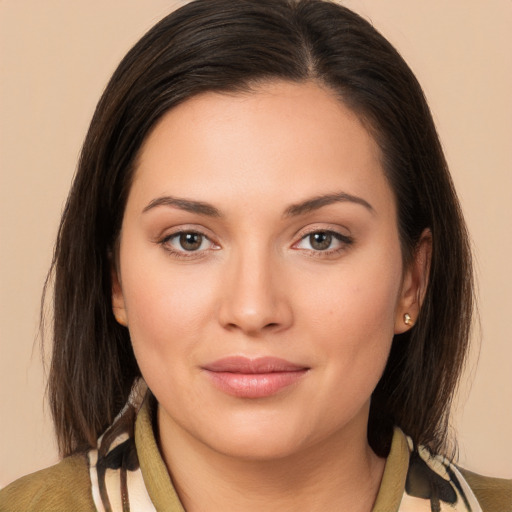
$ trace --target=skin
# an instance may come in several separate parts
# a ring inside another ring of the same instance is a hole
[[[409,268],[403,268],[394,196],[381,168],[379,148],[357,117],[328,90],[316,84],[266,83],[247,93],[228,94],[204,93],[187,101],[165,115],[143,144],[125,212],[120,240],[118,269],[114,270],[113,305],[117,320],[128,326],[139,368],[158,401],[158,443],[186,510],[371,510],[385,466],[366,443],[370,397],[384,369],[394,334],[405,331],[404,314],[417,318],[428,274],[429,238],[426,233]],[[234,397],[215,386],[203,369],[211,362],[230,355],[250,357],[275,356],[308,369],[296,382],[265,398]],[[351,196],[310,209],[291,208],[313,198],[343,193]],[[180,233],[200,233],[199,248],[186,251],[180,243]],[[336,233],[327,249],[319,249],[311,233]],[[217,211],[189,211],[191,203],[170,202],[169,197],[208,204]]]

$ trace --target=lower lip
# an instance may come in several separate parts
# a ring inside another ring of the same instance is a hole
[[[302,370],[278,372],[249,374],[228,372],[215,372],[206,370],[207,374],[217,388],[230,395],[242,398],[262,398],[271,396],[288,387],[294,384],[306,374],[307,368]]]

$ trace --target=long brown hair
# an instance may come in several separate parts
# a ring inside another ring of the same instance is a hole
[[[314,81],[332,88],[343,102],[359,115],[381,148],[383,168],[396,197],[400,238],[405,264],[411,259],[424,228],[432,231],[433,249],[428,289],[417,323],[408,333],[395,336],[386,369],[372,397],[368,434],[373,450],[384,456],[388,450],[392,425],[398,425],[417,442],[437,451],[445,449],[450,403],[467,352],[473,300],[471,257],[464,221],[427,103],[416,78],[395,49],[366,21],[348,9],[324,0],[196,0],[173,12],[151,29],[128,53],[115,72],[97,106],[81,154],[78,170],[61,220],[50,277],[55,279],[53,353],[49,379],[49,394],[61,455],[67,455],[92,445],[125,403],[132,383],[140,373],[131,346],[128,330],[115,322],[111,306],[111,266],[138,151],[151,129],[165,112],[202,91],[247,91],[256,83],[269,80]]]

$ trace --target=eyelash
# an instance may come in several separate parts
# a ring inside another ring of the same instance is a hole
[[[158,242],[164,249],[174,257],[178,259],[195,259],[204,257],[206,252],[219,249],[220,247],[210,240],[208,236],[201,232],[196,230],[181,230],[166,236]],[[325,229],[314,229],[302,235],[298,242],[294,243],[292,246],[293,249],[300,250],[299,244],[306,240],[313,235],[321,234],[326,235],[341,243],[341,246],[333,249],[311,249],[303,248],[310,256],[322,258],[336,255],[347,249],[354,241],[352,237],[340,233],[336,231]],[[185,235],[196,235],[201,237],[201,246],[205,241],[209,242],[210,247],[203,250],[193,250],[187,251],[186,249],[178,250],[174,248],[170,245],[171,241]]]
[[[201,232],[196,230],[181,230],[166,236],[158,242],[164,249],[174,257],[178,259],[195,259],[203,257],[205,252],[212,250],[217,250],[218,246],[213,242],[212,242],[208,236]],[[195,250],[189,251],[185,249],[181,250],[174,249],[170,243],[173,239],[176,239],[184,235],[196,235],[201,237],[201,246],[207,240],[211,246],[208,249],[199,251]]]
[[[311,257],[327,258],[331,256],[335,256],[341,253],[354,243],[354,239],[350,236],[344,235],[336,231],[327,229],[314,229],[301,236],[300,240],[293,245],[293,248],[298,248],[298,245],[312,236],[318,234],[326,235],[339,242],[340,242],[340,246],[333,249],[327,249],[323,250],[319,249],[302,249],[308,252]]]

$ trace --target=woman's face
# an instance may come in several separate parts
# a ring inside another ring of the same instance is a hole
[[[164,115],[141,149],[122,224],[119,265],[114,277],[113,302],[117,317],[128,325],[135,354],[143,376],[159,402],[159,426],[162,437],[169,432],[231,456],[263,458],[281,457],[329,440],[365,436],[370,397],[384,369],[394,333],[404,331],[403,313],[414,315],[418,284],[414,269],[403,271],[394,197],[381,168],[378,147],[356,116],[329,92],[312,83],[298,84],[281,82],[260,86],[255,92],[242,94],[206,93],[193,98]]]

